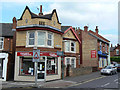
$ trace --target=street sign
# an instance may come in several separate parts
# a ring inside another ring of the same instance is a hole
[[[96,58],[96,50],[91,50],[91,58]]]
[[[33,50],[33,62],[40,62],[40,50]]]
[[[63,51],[57,51],[57,55],[59,56],[63,56],[64,55]]]

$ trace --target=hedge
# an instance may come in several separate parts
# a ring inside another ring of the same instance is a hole
[[[120,62],[120,56],[115,56],[117,57],[111,57],[110,59],[111,61]]]

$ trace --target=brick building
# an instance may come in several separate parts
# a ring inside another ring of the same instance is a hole
[[[80,51],[81,57],[80,56],[82,67],[92,67],[93,71],[98,68],[102,68],[107,65],[110,64],[110,59],[109,46],[109,42],[111,42],[100,35],[98,33],[98,28],[96,27],[95,31],[97,32],[94,32],[90,30],[88,32],[88,27],[86,26],[85,25],[84,30],[78,29],[76,29],[76,32],[81,41],[81,46],[80,44],[81,53]]]
[[[81,42],[76,34],[74,30],[71,26],[62,26],[61,29],[64,33],[62,37],[63,37],[63,44],[64,58],[64,63],[66,67],[65,66],[64,76],[70,76],[73,74],[69,72],[72,72],[73,69],[81,67],[80,66],[80,51],[79,47]],[[72,68],[69,68],[69,64],[70,66]]]
[[[13,44],[14,46],[13,39],[14,33],[12,31],[12,24],[10,23],[0,23],[0,28],[1,26],[0,31],[1,32],[3,33],[0,33],[0,79],[2,79],[4,81],[13,79],[14,73],[14,52],[15,50]]]
[[[59,21],[56,10],[54,9],[52,12],[52,13],[44,15],[42,12],[42,6],[40,6],[40,12],[38,15],[31,12],[27,5],[20,19],[16,20],[14,17],[13,24],[18,27],[14,28],[15,30],[16,28],[16,43],[15,68],[15,73],[14,80],[17,81],[33,81],[35,80],[34,71],[34,64],[32,61],[32,57],[33,53],[32,53],[34,48],[37,47],[38,50],[40,50],[40,58],[41,62],[38,62],[38,71],[37,69],[38,77],[38,81],[44,80],[47,81],[61,78],[61,56],[59,56],[57,55],[57,51],[62,51],[62,36],[63,32],[61,30],[61,24]]]
[[[118,43],[117,46],[113,47],[111,43],[110,52],[110,56],[113,57],[120,56],[120,45]]]

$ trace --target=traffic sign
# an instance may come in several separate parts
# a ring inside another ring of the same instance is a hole
[[[57,51],[57,55],[59,56],[63,56],[64,55],[63,51]]]
[[[33,50],[33,62],[40,62],[40,50]]]

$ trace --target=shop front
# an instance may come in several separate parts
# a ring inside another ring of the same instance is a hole
[[[98,52],[99,64],[99,68],[103,68],[108,65],[108,58],[107,54],[100,52]]]
[[[57,56],[57,53],[53,52],[40,52],[40,62],[38,62],[37,67],[38,65],[37,74],[38,78],[37,78],[38,80],[36,81],[46,81],[58,79],[61,79],[61,57]],[[16,52],[15,68],[15,76],[14,80],[17,81],[33,81],[35,80],[34,71],[34,62],[32,62],[32,60],[33,52]]]
[[[6,81],[7,77],[7,69],[8,57],[8,53],[0,53],[0,80],[5,81]]]

